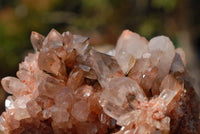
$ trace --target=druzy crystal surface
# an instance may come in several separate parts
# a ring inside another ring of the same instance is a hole
[[[116,48],[105,53],[101,53],[89,46],[89,38],[67,32],[61,34],[54,29],[45,37],[36,32],[32,32],[31,36],[31,40],[35,53],[28,54],[23,62],[19,64],[19,70],[16,77],[6,77],[2,79],[1,83],[6,92],[10,94],[5,101],[6,110],[0,117],[0,129],[6,134],[106,134],[110,133],[125,134],[200,134],[200,122],[199,115],[200,105],[198,96],[190,83],[190,78],[186,66],[185,54],[183,50],[179,48],[175,49],[172,43],[168,37],[162,36],[154,37],[149,41],[138,34],[127,30],[123,31],[117,42]]]

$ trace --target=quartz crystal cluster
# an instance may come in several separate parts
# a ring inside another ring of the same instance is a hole
[[[10,94],[5,101],[6,110],[0,117],[0,129],[6,134],[106,134],[110,133],[123,134],[189,134],[200,134],[199,103],[199,99],[195,91],[190,83],[190,78],[187,71],[184,51],[180,48],[175,49],[169,38],[164,36],[160,36],[153,38],[149,41],[139,35],[128,30],[124,30],[117,42],[116,48],[105,53],[99,52],[89,46],[89,38],[67,32],[61,34],[54,29],[53,28],[46,37],[32,31],[31,40],[35,53],[29,53],[23,62],[19,64],[19,70],[16,77],[6,77],[2,79],[1,83],[6,92]]]

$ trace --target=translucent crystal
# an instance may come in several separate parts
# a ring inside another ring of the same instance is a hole
[[[123,73],[122,73],[120,68],[118,64],[115,59],[108,55],[103,54],[98,52],[94,50],[91,50],[90,53],[91,57],[90,55],[90,62],[98,78],[98,80],[102,87],[105,87],[110,80],[114,77],[123,76]]]
[[[42,44],[45,38],[45,37],[40,34],[36,32],[32,32],[31,35],[31,42],[33,47],[35,51],[40,51],[42,47]]]
[[[185,67],[180,55],[176,53],[172,63],[170,71],[171,73],[176,75],[179,74],[183,74],[185,70]]]
[[[55,75],[58,75],[59,71],[61,67],[61,62],[59,58],[57,56],[53,51],[49,51],[45,52],[41,52],[38,59],[38,64],[40,69],[45,71],[49,73],[51,73]]]
[[[67,32],[62,33],[63,39],[64,47],[67,48],[71,45],[73,44],[73,34],[71,32],[67,31]]]
[[[55,100],[55,104],[60,107],[66,108],[66,109],[71,107],[72,104],[74,100],[74,98],[70,91],[71,90],[67,87],[64,87],[64,89],[63,87],[59,93],[58,92],[54,99]]]
[[[78,54],[83,55],[88,51],[88,47],[89,43],[88,41],[89,37],[85,37],[78,35],[73,35],[73,45],[70,46],[71,49],[75,49],[76,50]]]
[[[43,43],[43,46],[49,48],[56,48],[60,46],[63,46],[63,38],[61,34],[57,31],[54,29],[52,29],[49,33],[45,39]]]
[[[88,117],[89,113],[89,109],[88,104],[86,101],[82,100],[83,101],[79,101],[75,103],[72,109],[72,113],[71,111],[73,117],[77,119],[79,121],[86,121]]]
[[[127,74],[129,71],[133,66],[135,62],[135,59],[141,58],[141,57],[144,53],[148,51],[148,46],[147,48],[148,41],[143,37],[142,37],[139,35],[128,30],[124,30],[120,37],[119,38],[117,43],[115,56],[117,61],[125,74]]]
[[[6,121],[5,120],[1,115],[0,117],[0,130],[3,131],[5,130],[5,127],[1,124]]]
[[[39,105],[35,100],[31,100],[26,104],[27,110],[32,117],[37,117],[37,114],[42,111],[41,107]]]
[[[97,93],[93,93],[88,99],[88,101],[91,113],[92,112],[98,114],[102,111],[102,108],[99,103],[100,94],[102,93],[99,92],[95,92]]]
[[[106,88],[102,93],[100,101],[100,103],[103,108],[105,113],[106,113],[110,116],[116,119],[120,117],[119,116],[124,114],[128,112],[133,108],[134,110],[134,107],[130,107],[131,103],[135,102],[136,101],[141,101],[146,99],[145,95],[143,91],[139,86],[136,81],[133,80],[129,78],[124,77],[122,78],[114,78],[110,81],[106,87]]]
[[[26,105],[30,100],[31,99],[30,95],[25,95],[27,96],[21,96],[16,98],[13,104],[15,108],[17,108],[26,109],[27,107]]]
[[[55,106],[51,108],[52,116],[53,120],[57,123],[66,122],[69,120],[69,114],[64,108],[60,107],[57,107]]]
[[[21,70],[17,72],[17,77],[27,85],[31,88],[34,88],[31,86],[33,83],[33,77],[31,73],[29,71],[25,70]]]
[[[27,109],[17,108],[15,111],[14,118],[19,121],[23,119],[30,118],[31,117],[28,112]]]
[[[24,94],[29,93],[30,89],[29,91],[29,88],[18,79],[14,77],[6,77],[2,79],[1,82],[2,85],[7,92],[12,94],[16,96],[20,96]]]
[[[84,73],[82,69],[78,68],[75,68],[70,72],[69,77],[67,82],[67,86],[71,88],[73,90],[74,90],[81,85],[83,81],[83,77]]]
[[[106,134],[114,133],[119,134],[157,134],[178,133],[199,134],[198,126],[200,122],[199,113],[200,106],[198,98],[191,84],[185,60],[185,54],[183,50],[179,48],[175,50],[171,41],[166,36],[161,36],[151,39],[149,43],[146,39],[128,30],[124,31],[118,40],[116,48],[104,53],[95,50],[89,46],[89,38],[68,32],[64,32],[62,35],[54,29],[51,30],[46,38],[36,32],[32,32],[31,37],[31,41],[33,46],[36,51],[32,54],[28,54],[20,65],[17,74],[18,78],[12,77],[7,77],[2,79],[2,86],[7,92],[12,94],[5,100],[6,111],[1,114],[0,121],[0,129],[6,134],[26,134],[30,133],[39,134]]]
[[[128,75],[129,77],[138,82],[143,89],[146,94],[147,95],[149,96],[150,95],[149,91],[151,88],[158,73],[158,68],[152,65],[152,63],[150,57],[146,58],[142,58],[137,60],[134,66],[130,71]]]
[[[169,38],[165,36],[160,36],[152,38],[149,42],[148,47],[151,54],[151,59],[153,64],[157,66],[159,70],[158,75],[159,78],[161,79],[168,74],[174,57],[175,55],[175,49],[173,44]]]
[[[61,83],[60,82],[60,81],[52,77],[46,77],[40,84],[38,88],[39,94],[47,96],[51,98],[54,98],[57,93],[62,90],[62,88],[63,84]]]
[[[167,109],[173,109],[174,106],[173,101],[174,101],[175,104],[177,102],[173,100],[175,99],[178,100],[179,97],[180,99],[180,96],[183,91],[183,85],[178,82],[172,75],[167,75],[163,80],[161,84],[160,89],[162,91],[159,96],[158,98],[161,98],[164,102],[165,100],[165,104],[166,106],[170,105],[168,106],[172,107]]]
[[[90,96],[93,92],[93,87],[88,85],[84,85],[75,90],[74,95],[75,93],[76,97],[81,98],[87,97],[86,98]]]

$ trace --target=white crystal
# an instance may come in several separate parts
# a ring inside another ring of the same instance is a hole
[[[119,39],[117,43],[115,56],[124,73],[127,74],[129,71],[133,66],[135,62],[135,59],[141,58],[142,55],[146,52],[148,52],[148,46],[147,48],[148,41],[144,38],[139,35],[128,30],[124,30]]]
[[[122,77],[120,78],[113,78],[107,85],[101,96],[100,101],[101,106],[102,106],[105,113],[114,118],[117,119],[122,115],[128,113],[131,108],[130,105],[131,105],[128,99],[128,96],[132,96],[132,104],[134,101],[138,101],[147,100],[143,91],[139,86],[136,81],[133,80],[127,77]]]
[[[5,99],[5,104],[6,110],[13,109],[14,107],[14,97],[12,96],[8,96],[6,100]]]
[[[158,77],[159,78],[161,79],[168,74],[174,57],[175,55],[175,49],[173,44],[169,38],[165,36],[158,36],[151,39],[148,45],[150,53],[151,53],[151,59],[153,64],[159,68]]]

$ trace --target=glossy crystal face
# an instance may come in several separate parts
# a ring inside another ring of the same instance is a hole
[[[31,36],[31,40],[35,53],[31,53],[26,56],[23,62],[19,64],[19,70],[16,77],[4,77],[1,82],[3,87],[10,95],[5,101],[6,111],[0,116],[0,129],[7,134],[24,134],[29,133],[36,134],[61,134],[65,133],[82,134],[105,134],[109,133],[124,134],[150,134],[185,133],[198,134],[199,114],[199,103],[198,98],[188,80],[189,76],[186,67],[186,63],[184,51],[181,48],[175,49],[169,38],[164,36],[158,36],[153,38],[149,41],[138,34],[127,30],[123,31],[116,44],[116,48],[106,53],[99,52],[90,47],[88,37],[73,34],[69,32],[59,33],[54,29],[45,37],[36,32],[32,32]]]

